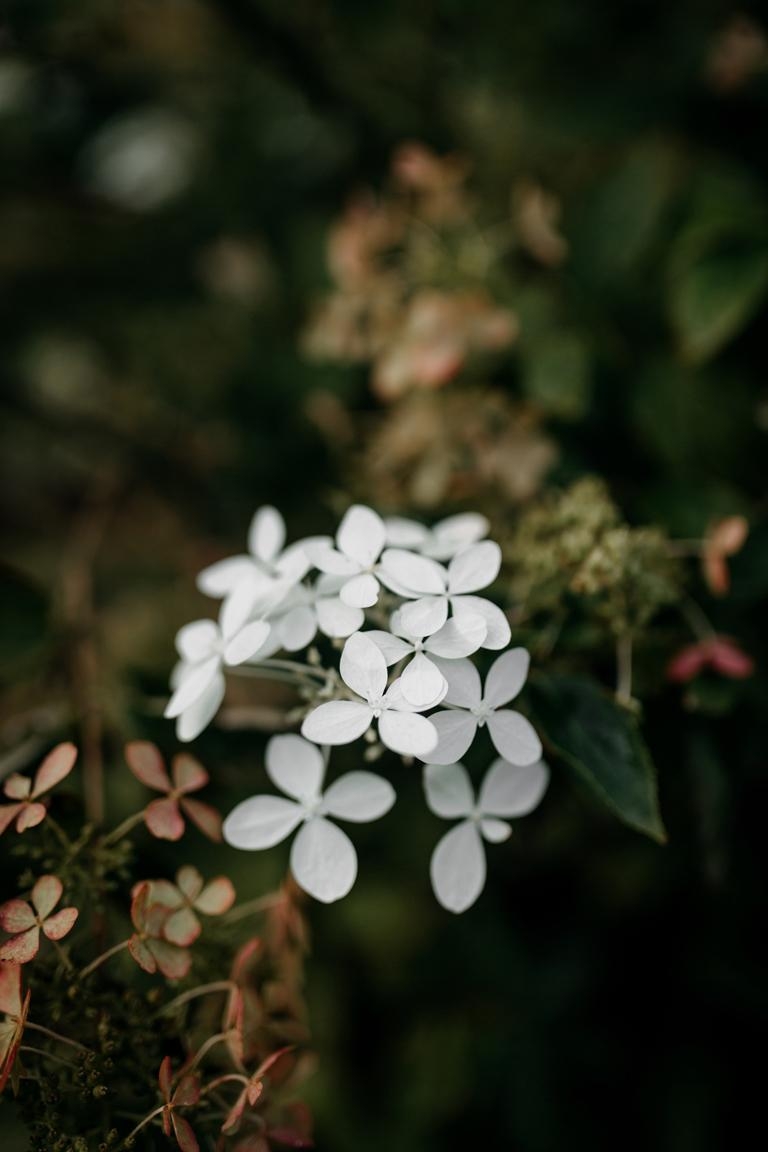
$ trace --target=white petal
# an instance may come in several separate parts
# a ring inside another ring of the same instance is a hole
[[[496,579],[501,565],[501,550],[496,542],[484,541],[465,549],[456,555],[449,565],[448,574],[448,586],[451,594],[471,593],[486,587]]]
[[[472,715],[462,710],[449,710],[436,713],[430,719],[438,735],[437,745],[425,756],[419,757],[427,762],[442,765],[458,762],[471,745],[477,730],[477,722]]]
[[[385,779],[373,773],[365,771],[352,771],[337,779],[327,790],[323,799],[323,809],[328,815],[341,819],[357,822],[366,822],[378,819],[387,813],[395,802],[396,796],[392,785]]]
[[[482,616],[470,614],[463,617],[450,619],[433,635],[426,640],[425,647],[428,651],[436,656],[448,659],[456,659],[466,657],[477,651],[482,646],[488,630]]]
[[[312,566],[310,559],[307,553],[303,542],[298,542],[289,546],[276,560],[274,564],[275,572],[282,578],[294,584],[302,580]],[[314,538],[319,543],[330,544],[330,539],[321,537]]]
[[[271,738],[267,745],[265,756],[266,770],[273,783],[282,791],[295,800],[310,801],[317,799],[320,795],[325,768],[324,758],[318,747],[297,734],[281,734]]]
[[[482,688],[480,675],[474,663],[468,659],[445,660],[436,657],[435,662],[445,677],[448,683],[448,691],[445,698],[446,703],[464,708],[471,709],[480,705],[482,697]]]
[[[317,620],[315,611],[307,606],[298,606],[281,617],[277,625],[278,632],[283,646],[287,652],[295,652],[307,647],[313,641],[317,628]]]
[[[350,743],[362,736],[370,726],[372,719],[372,711],[368,705],[351,701],[333,701],[320,705],[307,715],[302,725],[301,732],[305,738],[320,745],[338,745]]]
[[[378,599],[380,588],[379,582],[373,575],[367,573],[354,576],[344,584],[340,592],[341,601],[351,607],[363,608],[370,607],[376,603]]]
[[[386,541],[389,546],[397,548],[419,549],[429,537],[429,531],[423,524],[410,519],[399,517],[389,517],[385,519]]]
[[[213,655],[220,637],[219,628],[213,620],[197,620],[182,627],[177,634],[175,639],[176,647],[183,661],[187,663],[199,663]]]
[[[448,603],[446,597],[424,597],[401,606],[397,613],[397,630],[403,629],[408,635],[421,638],[431,635],[438,631],[446,621],[448,613]]]
[[[423,779],[427,805],[434,814],[447,819],[462,818],[470,815],[474,806],[474,794],[470,778],[464,766],[458,763],[442,765],[427,764],[424,769]]]
[[[417,653],[403,671],[400,681],[402,694],[407,703],[420,711],[436,706],[443,701],[447,691],[447,681],[435,663],[422,653]]]
[[[510,640],[511,632],[507,618],[498,606],[484,598],[466,595],[452,597],[450,601],[453,615],[456,619],[462,619],[468,614],[480,614],[486,622],[487,634],[482,647],[486,649],[496,650],[506,647]]]
[[[248,537],[249,551],[261,561],[267,563],[272,562],[281,550],[285,540],[285,523],[280,513],[273,506],[264,506],[255,513],[250,526]]]
[[[178,740],[185,743],[194,740],[208,725],[216,714],[224,697],[226,684],[224,677],[219,671],[202,695],[177,718],[176,725],[176,733]]]
[[[172,695],[164,711],[164,716],[169,719],[177,717],[199,699],[215,679],[220,668],[220,660],[218,656],[214,656],[193,667],[181,678],[179,685]]]
[[[252,575],[254,567],[252,557],[241,555],[222,560],[207,567],[199,573],[196,582],[200,591],[207,595],[215,597],[224,597],[233,590],[238,584],[247,579]]]
[[[346,512],[339,527],[336,539],[338,549],[345,555],[352,558],[363,568],[370,568],[378,558],[385,542],[386,534],[384,523],[376,512],[364,505],[353,505]]]
[[[353,844],[345,833],[329,821],[321,817],[315,817],[303,825],[293,843],[290,856],[290,867],[296,881],[307,893],[326,904],[344,897],[353,886],[357,873],[357,857]]]
[[[355,633],[346,640],[340,662],[340,673],[346,684],[364,700],[379,700],[385,692],[387,681],[387,666],[384,656],[376,644],[363,633]]]
[[[297,804],[282,797],[265,795],[252,797],[237,805],[224,821],[222,830],[225,841],[236,848],[249,850],[266,849],[279,843],[291,834],[303,818],[302,808]]]
[[[352,576],[360,572],[360,566],[356,561],[333,548],[328,545],[319,545],[308,549],[308,553],[314,566],[324,573],[341,576]]]
[[[269,583],[267,578],[255,578],[251,577],[237,585],[232,592],[228,594],[222,605],[219,616],[219,623],[222,635],[227,639],[231,638],[249,619],[260,596]]]
[[[426,554],[440,560],[450,559],[458,552],[481,540],[488,532],[490,525],[485,516],[471,512],[462,513],[446,518],[434,525],[430,539],[424,550]]]
[[[447,585],[446,571],[435,561],[402,549],[388,548],[382,553],[381,562],[382,577],[386,575],[392,576],[397,584],[406,588],[416,595],[439,595],[445,592]]]
[[[490,670],[486,679],[483,701],[490,707],[496,709],[508,703],[518,695],[524,685],[528,672],[530,660],[528,652],[522,646],[507,651],[497,658]]]
[[[364,633],[380,650],[384,656],[387,666],[393,665],[413,652],[413,644],[409,643],[401,638],[383,630],[369,630]]]
[[[517,817],[526,815],[538,806],[546,790],[549,779],[549,768],[543,761],[539,760],[524,767],[516,766],[503,759],[497,759],[490,767],[481,786],[478,805],[481,812],[492,816]]]
[[[490,713],[487,723],[490,735],[496,749],[504,759],[517,766],[528,766],[539,760],[542,754],[542,746],[538,736],[529,721],[519,713],[512,710],[503,710]]]
[[[246,625],[236,632],[228,642],[224,650],[224,659],[227,664],[232,666],[240,664],[250,659],[264,646],[271,632],[271,626],[267,621],[259,620]]]
[[[510,837],[512,830],[509,824],[502,820],[491,818],[485,818],[480,821],[480,830],[483,838],[492,843],[498,843],[503,842]]]
[[[378,727],[380,740],[387,748],[401,755],[412,755],[423,759],[437,744],[437,734],[431,721],[418,714],[387,709],[380,717]]]
[[[338,596],[333,597],[323,597],[317,600],[316,607],[318,626],[325,635],[331,637],[346,637],[361,628],[365,620],[363,609],[350,607],[342,602]]]
[[[475,902],[484,887],[486,872],[485,851],[477,828],[472,821],[464,821],[451,830],[440,840],[433,853],[430,865],[430,874],[434,892],[440,904],[449,911],[456,913],[463,912]]]

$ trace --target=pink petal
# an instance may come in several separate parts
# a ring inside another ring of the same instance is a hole
[[[76,761],[78,753],[76,746],[71,743],[61,743],[53,749],[43,761],[36,773],[34,781],[33,794],[36,797],[53,788],[69,775]]]
[[[199,1076],[192,1074],[187,1074],[182,1077],[173,1095],[173,1102],[174,1106],[189,1106],[197,1104],[200,1099],[200,1085]]]
[[[174,1133],[181,1152],[199,1152],[199,1144],[192,1128],[187,1120],[174,1111],[172,1115],[172,1121]]]
[[[173,761],[172,770],[174,785],[177,792],[185,793],[199,790],[207,784],[210,776],[200,763],[190,755],[183,753],[176,756]]]
[[[161,973],[169,979],[181,979],[187,975],[191,966],[191,956],[189,952],[164,941],[152,940],[148,946],[154,957]]]
[[[193,910],[185,907],[173,913],[165,922],[162,929],[164,938],[170,943],[182,947],[186,947],[192,944],[199,936],[201,932],[201,925]]]
[[[19,964],[23,964],[33,959],[39,951],[40,934],[39,927],[35,925],[19,935],[3,943],[0,947],[0,961],[9,961]]]
[[[234,903],[236,896],[235,888],[229,878],[221,876],[214,879],[207,884],[195,901],[195,909],[207,915],[220,915],[226,912]]]
[[[0,806],[0,836],[4,833],[17,815],[21,812],[24,806],[19,804],[13,804],[11,805],[4,805]]]
[[[157,838],[173,841],[179,840],[184,834],[185,824],[176,799],[172,797],[168,797],[150,803],[145,810],[144,815],[145,823],[151,834]]]
[[[21,967],[17,964],[7,962],[0,965],[0,1012],[16,1017],[20,1016],[22,1003],[21,992]]]
[[[19,800],[25,800],[30,796],[31,790],[31,783],[30,779],[17,773],[13,773],[6,780],[3,787],[4,794],[10,799]]]
[[[705,645],[699,643],[683,647],[672,659],[667,665],[666,674],[669,680],[676,683],[687,683],[696,677],[706,665],[708,661],[708,655]]]
[[[171,1060],[170,1056],[166,1056],[161,1063],[158,1075],[158,1082],[161,1093],[166,1101],[170,1101],[173,1077]]]
[[[133,935],[129,942],[128,949],[131,955],[140,967],[149,974],[154,974],[157,970],[158,966],[155,957],[145,941],[139,935]]]
[[[184,865],[178,871],[176,877],[178,888],[185,898],[190,902],[194,902],[200,894],[203,889],[204,884],[203,877],[195,867],[191,865]]]
[[[9,933],[17,933],[32,927],[36,922],[36,916],[30,904],[20,899],[12,899],[0,906],[0,928]]]
[[[171,791],[172,787],[171,781],[166,770],[163,758],[158,748],[152,743],[145,741],[134,741],[127,744],[125,748],[125,759],[131,771],[138,780],[146,786],[154,790],[165,792]]]
[[[21,833],[28,829],[39,825],[45,818],[47,810],[44,804],[36,802],[25,805],[19,815],[16,826],[17,832]]]
[[[711,643],[710,660],[713,669],[728,678],[739,679],[747,678],[753,674],[755,666],[752,658],[733,642],[723,637],[719,637]]]
[[[58,941],[64,937],[70,932],[78,917],[78,910],[72,906],[61,910],[57,913],[45,920],[43,924],[43,931],[47,938]]]
[[[47,918],[61,898],[63,891],[63,886],[59,878],[53,875],[46,875],[39,878],[34,885],[31,896],[31,903],[42,920]]]
[[[181,808],[204,835],[215,842],[222,842],[222,817],[216,809],[205,803],[183,796],[180,800]]]

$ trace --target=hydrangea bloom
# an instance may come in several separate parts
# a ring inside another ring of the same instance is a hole
[[[374,510],[362,505],[354,505],[348,509],[342,520],[336,536],[336,547],[326,544],[315,545],[308,550],[313,563],[323,572],[345,578],[340,593],[341,601],[352,607],[363,608],[373,606],[379,598],[380,585],[375,573],[378,560],[386,540],[386,529],[380,516]]]
[[[528,814],[539,804],[548,784],[549,770],[541,760],[525,767],[516,767],[501,759],[496,759],[485,775],[476,801],[469,775],[462,764],[426,765],[424,772],[424,785],[428,807],[441,818],[461,820],[438,842],[431,859],[430,874],[435,895],[442,906],[455,913],[463,912],[474,903],[484,887],[486,872],[484,841],[498,843],[508,838],[512,830],[506,819]]]
[[[15,819],[16,831],[20,833],[39,824],[44,820],[48,808],[39,798],[51,790],[69,775],[77,759],[77,750],[72,743],[62,743],[55,747],[43,761],[35,773],[34,781],[15,772],[4,781],[3,792],[13,803],[0,806],[0,836]]]
[[[310,568],[310,562],[301,540],[285,548],[286,529],[284,520],[278,510],[270,506],[265,506],[255,511],[248,534],[248,555],[240,555],[224,559],[209,566],[198,575],[197,584],[201,591],[208,595],[219,598],[230,596],[239,588],[248,587],[254,600],[271,589],[275,581],[299,582]]]
[[[39,951],[41,930],[48,939],[59,941],[70,932],[78,916],[78,910],[71,906],[52,913],[63,893],[63,885],[55,875],[44,875],[35,882],[29,902],[18,899],[7,900],[0,908],[0,927],[12,936],[0,946],[0,961],[23,964],[33,959]]]
[[[363,633],[356,633],[346,641],[341,659],[340,668],[342,679],[355,695],[355,699],[330,701],[319,706],[307,716],[302,726],[303,737],[317,744],[336,745],[350,743],[364,735],[375,720],[378,724],[379,738],[385,746],[398,753],[422,757],[428,754],[437,744],[437,733],[432,723],[417,712],[404,698],[399,679],[387,688],[387,663],[379,647]]]
[[[384,520],[387,536],[387,543],[392,547],[415,550],[423,555],[442,562],[451,559],[459,552],[482,540],[488,533],[490,526],[486,517],[478,513],[461,513],[441,520],[430,528],[416,521],[400,517],[391,517]]]
[[[272,737],[267,748],[266,767],[271,780],[289,798],[267,795],[253,797],[240,803],[224,822],[224,835],[227,842],[240,849],[263,849],[276,845],[301,826],[291,848],[290,866],[297,883],[312,896],[325,903],[337,900],[349,892],[357,876],[357,856],[349,837],[329,817],[356,822],[366,822],[380,818],[390,809],[396,795],[388,781],[368,771],[353,771],[337,779],[323,792],[326,759],[317,747],[295,734]]]
[[[381,650],[389,667],[410,656],[414,656],[402,671],[400,683],[403,696],[407,703],[419,709],[426,709],[436,705],[444,698],[447,690],[447,683],[440,669],[432,658],[456,659],[469,656],[481,647],[488,631],[482,616],[469,615],[460,621],[450,619],[432,636],[420,636],[410,633],[403,623],[401,612],[394,612],[390,622],[391,631],[372,630],[365,633]]]
[[[470,747],[478,729],[487,726],[493,744],[504,759],[520,767],[532,764],[540,759],[542,752],[541,742],[529,721],[518,712],[504,707],[518,695],[524,685],[529,665],[529,656],[524,648],[514,648],[499,656],[489,671],[483,692],[479,672],[469,660],[441,661],[440,665],[448,683],[448,688],[444,702],[452,707],[430,718],[438,733],[438,744],[423,759],[434,764],[451,764],[460,759]]]

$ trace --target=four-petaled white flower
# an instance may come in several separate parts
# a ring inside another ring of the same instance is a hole
[[[440,905],[458,914],[473,905],[484,887],[486,872],[484,840],[496,844],[510,837],[511,829],[505,819],[527,815],[538,805],[548,785],[549,770],[542,760],[524,767],[516,767],[499,758],[490,767],[483,780],[476,803],[471,781],[466,770],[460,763],[425,766],[424,785],[428,807],[439,817],[461,821],[438,841],[431,859],[430,873],[433,888]]]
[[[504,759],[518,766],[527,766],[540,759],[542,752],[541,742],[529,721],[518,712],[504,707],[518,695],[525,682],[529,664],[529,655],[524,648],[514,648],[499,656],[488,673],[483,692],[479,672],[470,660],[438,661],[448,685],[444,702],[454,707],[437,713],[430,718],[438,733],[438,744],[427,755],[420,758],[431,763],[444,765],[456,762],[464,755],[472,743],[478,728],[487,726],[493,744]]]
[[[302,650],[312,642],[318,630],[329,638],[346,638],[361,628],[365,620],[364,609],[349,606],[340,599],[339,592],[344,582],[342,578],[321,573],[313,584],[301,583],[289,591],[286,598],[269,618],[272,625],[272,632],[268,644],[257,654],[263,659],[282,649],[291,652]]]
[[[418,551],[423,555],[439,561],[449,560],[459,552],[480,541],[487,535],[490,525],[486,517],[478,513],[468,512],[454,515],[440,521],[429,528],[417,521],[400,517],[390,517],[384,520],[387,534],[387,544],[393,547]]]
[[[380,648],[389,667],[412,654],[413,658],[403,670],[400,679],[402,694],[407,703],[420,710],[425,710],[440,703],[447,692],[447,681],[432,657],[453,660],[469,656],[480,648],[486,636],[486,624],[481,616],[468,615],[460,620],[450,619],[432,636],[415,636],[403,625],[401,612],[394,612],[390,621],[391,631],[371,630],[363,633]]]
[[[378,561],[386,539],[386,530],[381,517],[373,510],[363,505],[353,505],[346,512],[340,524],[336,537],[336,549],[329,544],[318,543],[308,546],[308,553],[313,564],[323,572],[345,578],[339,593],[341,600],[350,607],[367,608],[377,603],[380,591],[380,585],[376,574]]]
[[[266,768],[271,780],[290,799],[269,795],[256,796],[242,802],[230,813],[223,825],[224,838],[234,847],[253,850],[273,847],[301,827],[293,842],[290,855],[290,866],[297,883],[313,897],[327,903],[340,899],[350,891],[357,874],[357,855],[350,838],[328,817],[355,822],[368,822],[382,817],[394,805],[395,793],[388,781],[368,771],[353,771],[338,778],[323,792],[326,758],[316,746],[296,735],[282,735],[271,738],[266,751]]]
[[[437,744],[437,733],[431,721],[420,715],[404,698],[399,679],[387,688],[387,664],[384,656],[376,644],[363,633],[355,633],[345,643],[340,663],[341,677],[357,699],[331,701],[320,705],[307,715],[302,726],[302,735],[319,745],[338,745],[352,742],[365,734],[373,722],[377,720],[379,738],[384,745],[397,753],[425,758]]]
[[[501,610],[489,600],[472,594],[490,585],[498,576],[501,560],[501,549],[493,541],[482,541],[464,549],[454,556],[447,568],[435,561],[400,549],[386,549],[382,556],[382,571],[388,575],[387,585],[409,600],[399,610],[402,625],[413,635],[424,636],[433,634],[444,625],[450,612],[459,625],[468,616],[481,616],[486,624],[486,636],[481,647],[500,650],[509,642],[511,633],[508,621]]]
[[[177,737],[183,742],[191,741],[204,730],[218,710],[225,693],[224,667],[238,665],[250,659],[264,644],[270,634],[270,624],[263,619],[236,627],[227,612],[225,604],[218,624],[212,620],[198,620],[184,626],[176,635],[176,644],[181,660],[174,670],[172,677],[173,693],[164,712],[165,718],[177,718]]]

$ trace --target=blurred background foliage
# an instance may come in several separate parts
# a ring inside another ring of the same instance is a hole
[[[557,771],[547,802],[493,858],[486,895],[461,922],[433,903],[425,867],[439,828],[423,807],[417,773],[399,770],[397,815],[360,835],[361,880],[341,906],[311,910],[314,944],[307,985],[320,1067],[309,1087],[321,1147],[335,1152],[503,1147],[528,1152],[565,1148],[722,1149],[760,1094],[762,1064],[753,1057],[768,1014],[759,942],[766,865],[761,806],[768,800],[766,684],[768,541],[764,351],[768,289],[768,42],[757,11],[712,0],[639,0],[611,6],[590,0],[375,3],[250,0],[7,0],[0,16],[0,284],[3,558],[0,573],[0,734],[4,771],[27,766],[64,732],[107,743],[110,805],[119,811],[133,786],[119,766],[120,741],[140,734],[172,749],[171,727],[160,719],[176,627],[207,610],[193,576],[207,562],[238,549],[255,506],[278,504],[295,535],[326,530],[355,487],[391,512],[450,510],[456,492],[412,490],[392,472],[393,421],[428,420],[416,452],[444,458],[442,419],[462,424],[476,407],[447,390],[406,398],[395,413],[372,394],[366,365],[311,362],[300,341],[314,302],[329,290],[325,238],[352,192],[386,186],[392,153],[406,139],[464,156],[484,224],[516,220],[516,247],[493,291],[520,326],[515,346],[492,367],[494,418],[508,504],[526,500],[540,484],[599,474],[631,524],[654,524],[678,539],[700,538],[714,517],[745,514],[751,537],[733,563],[729,598],[693,589],[718,631],[736,636],[756,660],[757,674],[744,682],[703,678],[686,692],[665,683],[658,658],[641,677],[645,734],[657,765],[668,844],[662,848],[615,822]],[[262,780],[262,734],[217,727],[197,746],[225,809]],[[231,869],[243,896],[279,880],[283,859],[232,855]],[[248,691],[236,686],[229,710],[250,706]],[[613,673],[598,653],[593,670],[608,682]],[[666,640],[686,633],[669,620]]]

